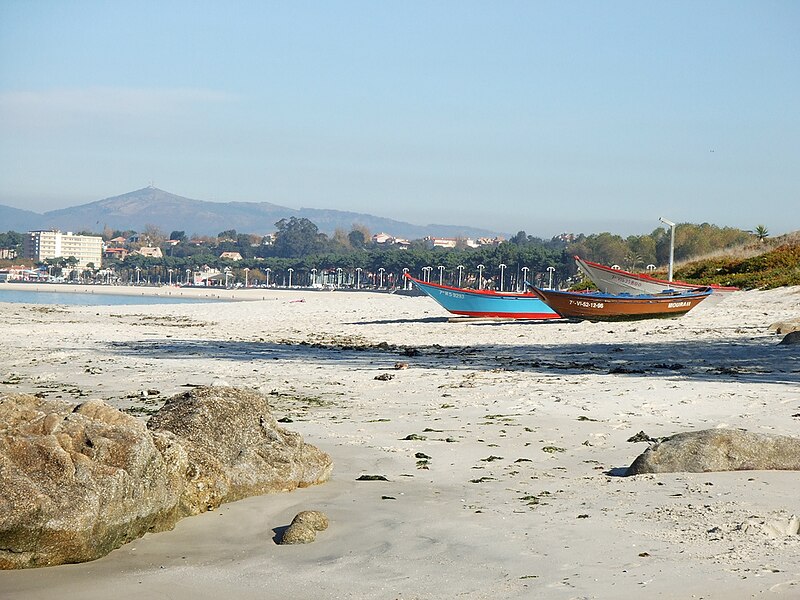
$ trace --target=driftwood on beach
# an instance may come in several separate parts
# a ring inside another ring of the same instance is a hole
[[[278,426],[263,395],[229,387],[198,388],[172,398],[147,424],[96,399],[78,405],[26,395],[0,394],[0,568],[7,569],[45,566],[93,560],[146,533],[171,529],[180,518],[210,510],[224,503],[252,495],[289,490],[326,481],[332,470],[331,457],[305,442],[299,435]]]

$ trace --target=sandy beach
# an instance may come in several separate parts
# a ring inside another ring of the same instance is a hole
[[[620,476],[647,444],[626,442],[641,430],[654,437],[718,426],[800,437],[800,355],[795,346],[782,346],[768,325],[800,316],[800,287],[735,293],[708,300],[682,318],[623,323],[449,322],[447,313],[429,298],[365,292],[286,290],[219,290],[220,299],[249,301],[135,306],[69,306],[1,303],[0,391],[35,393],[80,402],[95,397],[145,418],[168,397],[197,385],[233,385],[269,394],[276,417],[334,458],[334,473],[329,483],[290,493],[249,498],[179,522],[173,531],[148,535],[90,563],[0,573],[1,599],[209,598],[271,599],[364,598],[388,599],[481,598],[800,598],[800,537],[770,533],[769,523],[783,524],[800,511],[797,472],[757,471]],[[274,539],[298,511],[323,510],[332,523],[311,545],[279,546]],[[73,287],[83,293],[209,293],[202,289]],[[385,476],[388,481],[356,481],[364,474]]]

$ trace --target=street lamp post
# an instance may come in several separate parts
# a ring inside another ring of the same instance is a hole
[[[360,279],[361,273],[363,269],[359,267],[357,267],[356,270],[357,278],[357,282],[356,289],[360,289]]]
[[[483,271],[485,267],[483,264],[478,264],[477,267],[479,271],[479,284],[478,289],[483,289]]]
[[[464,265],[459,265],[457,266],[458,272],[458,287],[460,288],[462,285],[462,274],[464,269]]]
[[[439,285],[442,285],[443,283],[443,272],[445,267],[441,265],[440,265],[437,267],[439,271]]]
[[[675,234],[675,230],[676,224],[668,220],[663,217],[660,217],[659,220],[666,225],[670,227],[671,234],[670,239],[669,271],[668,276],[668,281],[672,282],[673,278],[674,248]]]
[[[408,277],[407,277],[409,270],[408,268],[403,268],[402,273],[403,271],[403,290],[407,289]]]
[[[294,270],[294,269],[290,267],[287,269],[288,275],[288,287],[291,288],[292,286],[292,274]]]
[[[170,287],[172,284],[172,277],[173,269],[170,268],[169,270],[168,268],[169,282]]]
[[[190,283],[190,278],[191,270],[192,269],[188,268],[186,270],[186,285],[189,285]]]
[[[248,280],[249,268],[245,267],[243,270],[245,274],[245,280],[244,287],[247,288],[248,286]]]
[[[337,288],[342,286],[342,269],[343,268],[339,267],[336,269],[337,275]]]
[[[500,292],[504,291],[504,272],[506,268],[507,264],[501,263],[499,264],[501,280],[500,281]]]
[[[383,289],[383,277],[385,270],[385,268],[381,267],[378,269],[379,277],[379,289]]]
[[[139,285],[140,281],[140,272],[141,270],[139,266],[135,267],[136,277],[136,284]]]
[[[269,267],[265,269],[266,278],[265,280],[265,284],[268,288],[269,284],[269,279],[271,271],[271,267],[270,269]]]
[[[229,287],[228,279],[231,274],[231,270],[230,267],[225,267],[224,272],[224,285],[226,289]]]
[[[551,266],[547,267],[547,269],[549,273],[549,282],[548,289],[553,289],[553,274],[555,270],[555,268]]]
[[[529,269],[527,266],[523,266],[521,270],[523,275],[523,289],[524,291],[528,283],[527,272],[528,274]]]
[[[424,266],[422,270],[424,275],[423,278],[424,281],[429,282],[430,280],[430,272],[432,271],[432,267],[430,266]]]
[[[316,276],[317,270],[316,268],[312,268],[311,271],[312,279],[311,283],[312,287],[316,282]]]

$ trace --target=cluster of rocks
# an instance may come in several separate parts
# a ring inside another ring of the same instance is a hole
[[[278,426],[263,395],[238,388],[198,388],[169,399],[147,424],[96,399],[78,405],[26,395],[0,394],[0,569],[35,567],[93,560],[146,533],[171,529],[180,518],[214,509],[221,504],[253,495],[290,490],[327,481],[332,469],[332,459],[296,434]]]

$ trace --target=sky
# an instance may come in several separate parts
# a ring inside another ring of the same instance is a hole
[[[642,234],[661,226],[659,219],[751,229],[764,224],[772,235],[800,229],[800,2],[763,0],[583,1],[319,1],[165,1],[0,0],[0,204],[40,212],[94,201],[152,185],[179,195],[209,201],[269,202],[293,208],[323,208],[362,212],[419,224],[458,224],[549,238],[562,232]]]

